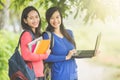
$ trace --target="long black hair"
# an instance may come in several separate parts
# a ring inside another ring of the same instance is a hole
[[[73,38],[71,38],[71,37],[66,30],[63,24],[63,20],[61,12],[59,8],[57,7],[53,7],[49,8],[46,12],[46,19],[48,23],[48,25],[46,29],[48,31],[53,32],[54,31],[54,27],[50,24],[50,19],[54,12],[57,11],[60,13],[61,20],[60,31],[63,35],[63,36],[67,38],[69,42],[70,41],[76,48],[75,40],[74,42]]]
[[[38,11],[35,7],[31,6],[29,6],[25,8],[22,13],[21,19],[21,23],[23,30],[29,30],[34,34],[36,38],[40,36],[41,34],[41,30],[40,32],[41,28],[41,20],[40,15]],[[29,12],[33,10],[37,12],[40,19],[38,27],[35,29],[35,33],[34,33],[29,25],[24,22],[24,19],[27,19],[28,15]]]

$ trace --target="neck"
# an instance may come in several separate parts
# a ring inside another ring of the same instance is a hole
[[[55,28],[57,29],[54,29],[54,33],[61,33],[59,28]]]
[[[56,35],[62,38],[63,38],[63,34],[61,33],[60,29],[55,29],[54,32]]]
[[[35,28],[32,28],[32,30],[35,34]]]

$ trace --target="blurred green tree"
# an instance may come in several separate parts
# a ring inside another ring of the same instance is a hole
[[[14,26],[17,21],[18,25],[20,25],[20,17],[19,17],[24,7],[29,6],[27,5],[32,5],[38,8],[42,16],[43,27],[44,29],[45,23],[44,14],[46,9],[47,9],[52,6],[56,6],[60,7],[64,18],[68,16],[70,13],[74,13],[74,18],[78,17],[78,16],[82,17],[84,15],[83,21],[86,23],[88,22],[92,22],[96,19],[100,19],[100,20],[104,21],[105,17],[108,15],[109,11],[108,10],[110,9],[106,9],[106,6],[101,2],[103,1],[97,0],[0,0],[0,15],[4,15],[2,16],[0,16],[1,20],[0,21],[0,29],[4,28],[6,23],[8,23],[8,20],[11,22],[9,23],[13,25],[14,32],[16,32],[16,27]]]

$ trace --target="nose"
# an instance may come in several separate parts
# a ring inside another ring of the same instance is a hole
[[[38,22],[39,19],[38,18],[34,18],[33,20],[34,22]]]
[[[57,19],[54,19],[54,22],[57,22]]]

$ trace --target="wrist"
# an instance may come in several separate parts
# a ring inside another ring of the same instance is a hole
[[[68,58],[70,57],[66,56],[66,60],[70,59]]]

